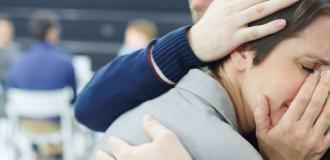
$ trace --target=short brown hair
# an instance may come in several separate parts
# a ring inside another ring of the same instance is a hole
[[[330,16],[330,0],[301,0],[301,1],[288,8],[284,9],[265,18],[254,22],[248,25],[251,26],[255,26],[264,24],[273,20],[280,19],[284,19],[287,21],[287,25],[284,29],[279,32],[265,37],[254,41],[250,43],[250,48],[256,51],[255,58],[254,56],[253,64],[256,65],[263,61],[269,54],[276,45],[281,41],[287,38],[294,36],[298,32],[303,29],[316,17],[321,15],[325,15]],[[219,65],[223,64],[223,60],[210,64],[209,67],[213,72],[218,72]]]
[[[29,21],[29,30],[32,37],[38,40],[43,41],[45,40],[47,33],[48,30],[53,27],[57,29],[60,29],[61,26],[60,25],[59,19],[56,13],[50,10],[39,10],[32,14]]]

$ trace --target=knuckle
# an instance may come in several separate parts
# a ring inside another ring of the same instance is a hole
[[[318,98],[317,98],[311,102],[311,106],[309,106],[314,108],[316,107],[320,108],[318,107],[323,107],[324,103]]]
[[[316,146],[312,147],[312,149],[314,153],[314,154],[319,155],[323,155],[323,154],[326,150],[324,148],[314,145]]]
[[[310,145],[309,150],[310,148],[310,152],[315,153],[313,154],[319,155],[323,154],[326,150],[326,148],[320,144],[320,141],[317,141],[315,140],[311,142]]]
[[[324,118],[327,122],[328,121],[330,120],[330,111],[325,111],[324,114]]]
[[[223,6],[222,11],[223,13],[228,14],[232,13],[233,9],[234,6],[230,4],[226,4],[228,5]]]
[[[284,125],[283,130],[285,134],[291,134],[293,130],[293,129],[292,125],[288,123],[289,124]]]
[[[305,151],[306,152],[310,154],[313,154],[318,155],[322,153],[326,150],[322,144],[322,139],[321,141],[319,137],[312,136],[312,137],[309,136],[310,137],[305,136],[307,137],[304,137],[304,139],[301,139],[300,143],[304,143],[301,146]]]
[[[174,133],[170,131],[166,131],[168,132],[164,132],[163,137],[165,139],[167,140],[165,141],[177,141],[178,139],[175,133]]]
[[[319,84],[325,85],[323,86],[329,88],[330,84],[330,81],[329,76],[322,76],[321,80],[320,81],[321,83]]]
[[[320,145],[319,146],[317,152],[322,155],[324,154],[322,153],[324,153],[329,149],[328,146],[327,146],[323,144],[322,144]]]
[[[300,142],[304,144],[301,145],[302,149],[303,149],[308,153],[313,152],[314,146],[314,142],[310,140],[307,140],[306,138],[304,139],[299,140],[302,141]]]
[[[298,131],[296,136],[299,141],[306,141],[306,137],[307,139],[308,132],[305,131],[305,129],[301,129],[303,130]],[[306,144],[309,145],[308,141]]]
[[[326,80],[322,80],[319,85],[320,88],[329,88],[330,84],[330,81]]]
[[[308,77],[305,81],[304,86],[308,86],[309,88],[313,87],[313,88],[317,85],[318,81],[316,77],[315,76],[312,76]]]
[[[249,41],[257,39],[259,36],[259,34],[257,30],[255,29],[253,29],[249,32],[248,32],[245,39],[247,39],[244,41]]]
[[[330,86],[330,82],[327,78],[327,80],[324,80],[324,87],[329,88]]]
[[[255,30],[254,29],[251,33],[251,35],[250,35],[252,39],[257,39],[259,36],[258,32]]]
[[[307,94],[303,94],[300,99],[301,100],[299,100],[301,104],[308,104],[310,100],[310,96]]]
[[[156,121],[149,121],[146,123],[144,123],[145,127],[149,128],[153,128],[157,127],[158,123],[157,125]]]
[[[265,12],[265,7],[262,5],[257,5],[255,9],[256,11],[256,13],[260,14]]]

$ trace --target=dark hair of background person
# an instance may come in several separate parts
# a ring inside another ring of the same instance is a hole
[[[57,29],[60,30],[60,24],[59,19],[56,13],[49,10],[41,10],[32,14],[29,21],[29,30],[32,37],[40,41],[45,41],[46,39],[47,33],[52,27]]]

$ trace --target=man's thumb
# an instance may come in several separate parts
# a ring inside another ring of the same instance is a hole
[[[171,131],[164,126],[157,120],[151,115],[149,114],[145,115],[144,114],[143,121],[143,126],[146,133],[152,140],[160,140],[164,139],[164,136],[166,136],[172,133],[172,131]]]

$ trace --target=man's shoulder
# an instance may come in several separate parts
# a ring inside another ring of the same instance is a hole
[[[69,53],[64,51],[64,50],[56,48],[56,49],[53,51],[57,53],[53,55],[58,58],[58,59],[67,63],[71,63],[72,61],[73,56]]]

